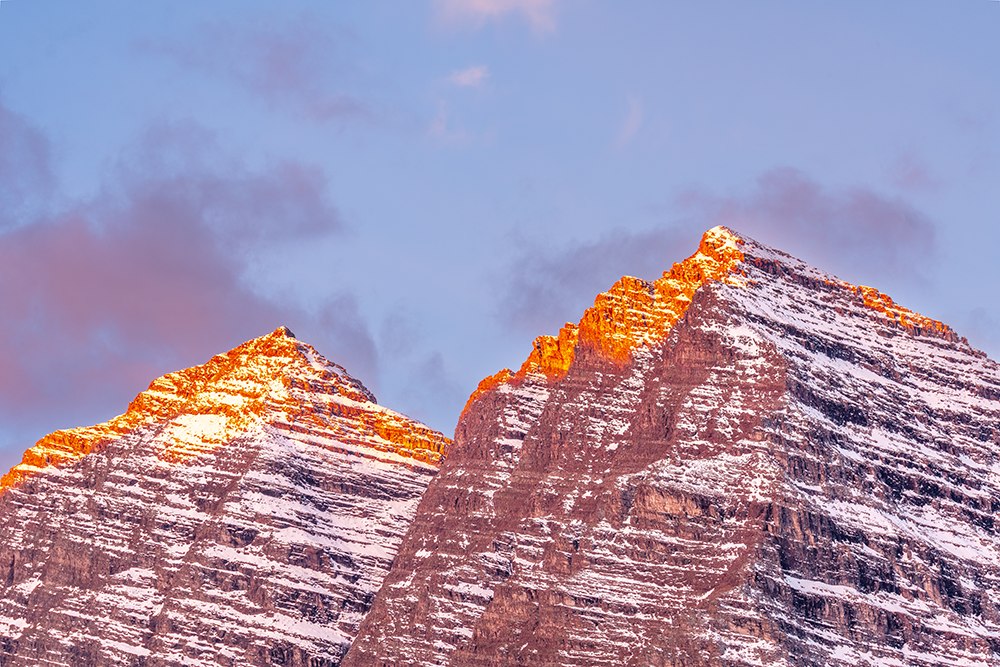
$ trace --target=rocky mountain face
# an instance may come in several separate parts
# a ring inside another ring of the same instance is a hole
[[[156,379],[120,417],[93,427],[56,432],[40,440],[0,482],[0,665],[153,666],[283,665],[301,667],[420,665],[671,666],[824,665],[996,667],[1000,660],[1000,368],[946,326],[907,310],[872,288],[854,286],[722,227],[707,232],[697,252],[652,283],[625,277],[597,299],[579,322],[538,340],[519,371],[503,370],[481,383],[460,417],[454,441],[380,405],[359,382],[282,328],[196,367]]]
[[[348,667],[397,665],[730,666],[745,665],[1000,666],[1000,368],[940,323],[910,312],[872,288],[856,287],[722,227],[707,232],[697,253],[651,283],[624,277],[574,324],[539,340],[519,371],[505,370],[483,381],[460,418],[451,452],[425,493],[384,583],[343,663]]]
[[[419,500],[451,442],[442,435],[380,405],[362,384],[282,328],[198,366],[159,378],[130,405],[126,414],[94,427],[57,432],[42,439],[0,483],[0,666],[157,666],[279,665],[321,667],[339,664],[390,565]]]

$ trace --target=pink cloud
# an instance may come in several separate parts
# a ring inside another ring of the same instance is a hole
[[[252,173],[225,159],[213,146],[210,137],[196,127],[160,127],[150,133],[95,199],[73,205],[59,215],[0,234],[0,385],[0,446],[14,434],[31,432],[34,439],[52,429],[104,420],[122,411],[130,399],[161,373],[204,362],[211,356],[285,323],[355,372],[374,373],[377,363],[374,344],[351,296],[343,294],[313,315],[289,303],[277,303],[256,293],[246,280],[253,254],[275,243],[310,242],[342,230],[337,211],[325,198],[325,180],[317,170],[295,163],[280,163]]]
[[[434,0],[433,4],[438,20],[447,25],[469,25],[477,29],[482,27],[486,22],[503,18],[508,15],[515,15],[527,21],[536,32],[550,32],[555,29],[556,9],[557,0]]]
[[[490,75],[488,67],[485,65],[473,66],[460,70],[454,71],[447,80],[456,86],[465,87],[471,87],[476,88],[481,87]]]
[[[941,188],[942,182],[931,175],[926,165],[909,154],[898,159],[890,170],[888,175],[891,183],[902,190],[914,192],[934,192]]]
[[[39,215],[45,210],[54,190],[55,181],[51,165],[51,149],[46,138],[23,118],[0,102],[0,230],[23,222]]]

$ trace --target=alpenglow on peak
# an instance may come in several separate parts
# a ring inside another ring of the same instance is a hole
[[[855,286],[724,227],[707,231],[696,253],[651,282],[624,277],[556,336],[540,336],[518,372],[506,369],[482,382],[460,417],[453,448],[426,493],[381,589],[342,665],[346,667],[395,665],[483,667],[628,665],[665,667],[994,666],[1000,663],[1000,438],[1000,367],[942,324],[901,307],[873,288]]]
[[[0,664],[41,664],[103,667],[110,664],[207,665],[337,664],[346,651],[386,572],[426,485],[435,474],[451,440],[420,423],[376,403],[373,395],[345,370],[279,326],[273,333],[247,342],[200,365],[158,378],[129,405],[125,414],[97,426],[55,432],[41,439],[5,477],[0,493]]]

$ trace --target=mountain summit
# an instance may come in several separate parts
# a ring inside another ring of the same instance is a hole
[[[619,666],[650,667],[1000,665],[1000,367],[943,324],[903,308],[875,289],[851,284],[721,226],[707,231],[696,253],[651,282],[625,277],[555,336],[540,336],[518,371],[505,369],[480,383],[459,419],[454,441],[378,404],[363,385],[282,327],[199,366],[158,378],[118,417],[98,426],[55,432],[30,449],[0,485],[0,665],[280,666]]]
[[[126,413],[98,426],[60,431],[41,439],[3,479],[0,491],[0,665],[337,665],[383,578],[420,498],[451,442],[440,433],[380,405],[359,381],[281,327],[198,366],[158,378],[130,404]]]
[[[941,323],[902,308],[876,289],[851,284],[721,226],[707,231],[697,252],[653,282],[624,278],[595,300],[578,324],[539,339],[519,371],[504,370],[482,382],[462,413],[451,452],[425,494],[374,605],[344,661],[345,665],[561,666],[914,665],[1000,665],[1000,387],[999,367]]]

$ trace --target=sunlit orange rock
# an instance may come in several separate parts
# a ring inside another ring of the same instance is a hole
[[[502,384],[507,382],[515,376],[512,370],[506,368],[493,375],[483,379],[478,385],[476,389],[470,396],[464,408],[462,414],[483,394]]]
[[[775,248],[718,228],[708,232],[698,252],[653,283],[625,277],[597,299],[576,328],[536,340],[528,360],[516,374],[506,370],[482,383],[455,430],[455,446],[425,493],[387,576],[340,667],[471,666],[852,667],[863,665],[1000,665],[1000,467],[1000,366],[944,326],[903,309],[877,291],[848,284]]]
[[[622,278],[607,291],[598,295],[593,306],[586,310],[578,325],[567,323],[556,336],[543,335],[535,339],[531,353],[516,373],[507,368],[483,380],[468,400],[462,414],[484,394],[505,383],[518,381],[529,374],[541,375],[551,381],[560,379],[566,375],[579,349],[585,349],[619,365],[627,363],[635,349],[644,345],[654,345],[663,340],[686,311],[696,290],[713,280],[742,286],[744,280],[739,266],[745,259],[740,247],[745,242],[725,227],[715,227],[704,234],[697,252],[680,263],[676,263],[658,280],[651,282],[628,276]],[[899,306],[888,296],[871,287],[858,286],[842,281],[830,281],[829,284],[854,293],[861,298],[866,306],[910,329],[947,335],[952,330],[946,325]]]
[[[578,327],[571,323],[566,323],[555,337],[546,335],[540,336],[535,339],[532,352],[518,371],[518,375],[523,375],[529,373],[539,373],[552,378],[563,377],[568,371],[569,367],[573,360],[575,348],[578,341]]]
[[[939,321],[921,315],[898,305],[887,295],[874,288],[866,286],[857,286],[844,281],[834,281],[830,283],[858,295],[866,306],[883,314],[888,320],[893,321],[906,328],[943,334],[950,331],[950,327]]]
[[[451,440],[405,416],[377,405],[374,396],[343,368],[322,358],[312,346],[298,341],[286,327],[280,327],[271,334],[249,341],[200,365],[159,377],[132,401],[125,413],[99,425],[58,431],[44,437],[25,453],[21,462],[0,479],[0,490],[15,486],[47,466],[64,466],[100,449],[108,441],[156,424],[162,429],[159,439],[165,443],[158,455],[161,460],[183,464],[220,448],[239,434],[255,428],[268,427],[314,435],[437,465],[446,453]]]
[[[338,665],[382,582],[427,485],[436,474],[451,441],[432,429],[382,406],[360,382],[281,328],[201,364],[157,379],[130,404],[126,413],[100,425],[57,432],[41,439],[4,479],[0,500],[0,664],[100,667],[107,665],[209,666]]]
[[[708,281],[722,281],[740,284],[737,266],[744,258],[739,246],[744,242],[724,227],[715,227],[704,234],[697,252],[682,262],[677,263],[658,280],[651,282],[631,277],[623,277],[609,290],[596,296],[594,306],[586,310],[578,326],[567,323],[556,336],[541,336],[535,339],[533,349],[528,358],[516,373],[506,369],[482,382],[466,404],[466,410],[483,394],[501,384],[517,380],[529,374],[540,374],[553,381],[565,377],[579,348],[586,348],[619,365],[626,363],[637,346],[656,344],[667,336],[674,324],[685,312],[695,291]]]

